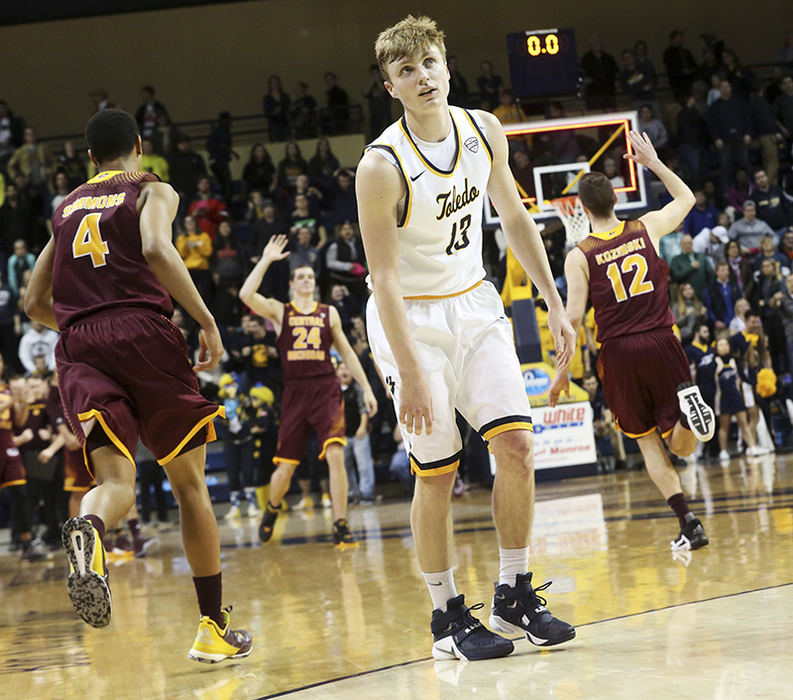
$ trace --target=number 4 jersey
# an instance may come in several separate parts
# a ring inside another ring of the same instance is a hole
[[[423,142],[410,132],[404,117],[387,128],[367,149],[379,153],[395,166],[403,182],[405,193],[397,214],[400,283],[407,298],[452,296],[465,291],[480,283],[485,275],[482,260],[482,214],[492,162],[492,150],[484,134],[484,127],[477,114],[457,107],[450,107],[451,130],[445,141],[438,143]]]
[[[169,294],[157,279],[143,256],[137,202],[143,183],[159,181],[155,175],[143,172],[104,171],[70,193],[53,214],[53,235],[55,247],[53,270],[53,295],[54,311],[60,330],[64,329],[80,318],[118,306],[133,306],[149,308],[170,317],[173,309]]]
[[[589,271],[589,296],[594,309],[597,328],[597,341],[601,343],[611,338],[673,327],[674,321],[668,298],[668,265],[658,254],[643,223],[637,220],[621,222],[618,227],[608,233],[593,233],[577,246],[586,255]]]

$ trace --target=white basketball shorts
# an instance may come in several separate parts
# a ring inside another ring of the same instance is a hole
[[[491,283],[485,282],[458,296],[435,299],[404,299],[410,335],[414,342],[419,361],[430,385],[434,418],[432,435],[407,433],[404,426],[400,426],[413,473],[422,476],[435,476],[451,472],[458,469],[462,452],[462,440],[456,422],[455,410],[487,441],[501,433],[515,429],[532,430],[531,412],[515,348],[511,323],[506,317],[502,300]],[[367,305],[367,324],[369,340],[374,359],[391,391],[398,415],[400,381],[396,363],[381,323],[374,295]]]

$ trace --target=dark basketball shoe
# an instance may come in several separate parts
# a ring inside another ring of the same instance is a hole
[[[342,518],[334,522],[333,527],[333,531],[334,547],[341,549],[358,547],[358,543],[350,531],[346,519]]]
[[[516,576],[516,584],[513,588],[507,584],[495,584],[495,591],[489,624],[493,629],[505,634],[518,634],[525,633],[529,641],[538,646],[551,646],[571,640],[575,637],[575,630],[573,626],[552,616],[546,607],[547,601],[542,597],[537,595],[537,591],[545,590],[551,585],[549,581],[535,589],[531,586],[532,572]]]
[[[272,536],[276,520],[280,511],[272,506],[268,500],[264,513],[260,522],[259,531],[259,537],[261,542],[265,543],[269,542]]]
[[[433,658],[441,660],[448,659],[477,660],[503,657],[515,650],[512,642],[490,631],[477,619],[470,612],[485,607],[480,603],[468,608],[464,602],[464,594],[448,600],[446,612],[436,609],[432,613],[431,629],[433,636]]]
[[[68,580],[68,590],[74,609],[85,622],[96,628],[106,627],[110,622],[112,607],[104,549],[98,533],[89,521],[82,517],[69,519],[62,528],[62,542],[65,548],[70,568]]]
[[[681,530],[677,538],[671,542],[671,549],[675,551],[680,550],[695,550],[709,544],[709,540],[706,535],[700,520],[695,518],[687,523]]]
[[[713,410],[704,400],[697,385],[691,382],[684,382],[679,385],[677,391],[682,416],[690,429],[701,442],[706,442],[712,439],[715,431],[715,415]]]
[[[232,630],[230,626],[230,619],[231,605],[223,610],[225,626],[222,630],[209,616],[203,616],[200,621],[197,635],[192,647],[188,653],[188,658],[205,663],[216,663],[231,658],[240,658],[248,656],[252,649],[252,636],[245,630]]]

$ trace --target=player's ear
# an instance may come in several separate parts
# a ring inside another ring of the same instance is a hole
[[[398,98],[394,89],[393,85],[387,80],[384,81],[384,86],[389,94],[393,99],[398,99]]]
[[[88,151],[88,155],[91,162],[98,170],[99,167],[99,163],[92,153],[92,152],[89,148]]]
[[[137,137],[135,148],[135,154],[138,156],[142,155],[143,152],[142,147],[142,139],[140,133]]]

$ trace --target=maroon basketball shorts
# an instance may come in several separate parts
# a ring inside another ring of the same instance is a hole
[[[72,430],[82,442],[86,466],[91,470],[84,439],[97,423],[112,443],[133,463],[138,435],[161,465],[169,464],[196,434],[204,435],[206,443],[215,439],[213,419],[223,413],[223,409],[204,398],[198,391],[198,382],[188,359],[186,344],[179,329],[162,315],[146,309],[127,307],[91,315],[66,329],[60,337],[55,353],[64,413]]]
[[[324,459],[328,445],[335,443],[346,445],[343,398],[339,382],[334,373],[324,377],[303,379],[286,383],[281,406],[281,423],[279,429],[277,450],[273,461],[276,465],[281,462],[299,464],[302,459],[306,442],[312,429],[316,431],[320,450],[319,459]]]
[[[680,342],[671,330],[664,329],[609,339],[602,346],[597,363],[597,368],[603,387],[606,403],[614,415],[620,429],[627,435],[634,438],[646,436],[658,428],[664,437],[673,429],[680,416],[677,388],[680,383],[691,380],[689,365]]]
[[[77,450],[72,451],[64,448],[64,475],[63,490],[69,492],[75,492],[84,493],[90,490],[96,484],[88,470],[81,451]]]
[[[6,487],[24,484],[26,483],[26,475],[19,449],[14,445],[12,432],[7,430],[2,430],[0,433],[0,489]]]

